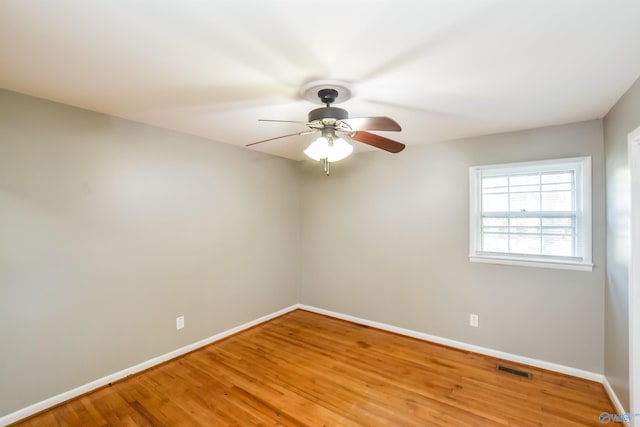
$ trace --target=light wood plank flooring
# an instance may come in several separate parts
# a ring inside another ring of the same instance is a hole
[[[75,399],[17,424],[21,426],[224,426],[272,425],[295,426],[546,426],[601,426],[599,415],[603,412],[615,412],[601,384],[507,362],[509,366],[533,372],[533,379],[520,378],[495,371],[496,359],[417,340],[304,311],[297,310],[139,374]]]

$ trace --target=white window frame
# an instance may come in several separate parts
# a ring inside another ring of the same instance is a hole
[[[592,229],[591,172],[591,157],[576,157],[560,159],[476,166],[469,167],[470,191],[469,256],[470,262],[476,262],[534,267],[588,271],[592,271]],[[546,172],[571,169],[576,171],[576,188],[577,236],[579,244],[579,257],[553,257],[505,253],[485,252],[481,251],[481,177],[487,174],[492,175],[541,172]]]

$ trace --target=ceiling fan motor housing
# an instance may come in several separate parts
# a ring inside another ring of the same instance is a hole
[[[348,119],[348,112],[342,108],[334,107],[324,107],[315,109],[309,112],[308,117],[309,122],[320,121],[324,119],[330,119],[343,120]]]

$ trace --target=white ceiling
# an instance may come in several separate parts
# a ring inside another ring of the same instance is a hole
[[[402,133],[380,133],[407,145],[601,118],[640,75],[640,0],[230,0],[226,1],[112,0],[1,0],[0,5],[0,87],[136,121],[241,146],[254,141],[307,129],[304,125],[258,122],[258,119],[306,120],[308,110],[319,107],[301,98],[299,88],[312,78],[339,79],[352,83],[356,96],[339,106],[348,109],[351,117],[387,115],[401,123]],[[302,152],[313,136],[285,138],[251,148],[294,159],[304,159]]]

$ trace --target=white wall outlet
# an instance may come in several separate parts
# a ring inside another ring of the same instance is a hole
[[[479,316],[476,314],[470,314],[469,317],[469,325],[472,327],[479,327]]]
[[[180,316],[176,318],[176,329],[178,330],[183,329],[185,325],[184,320],[184,316]]]

